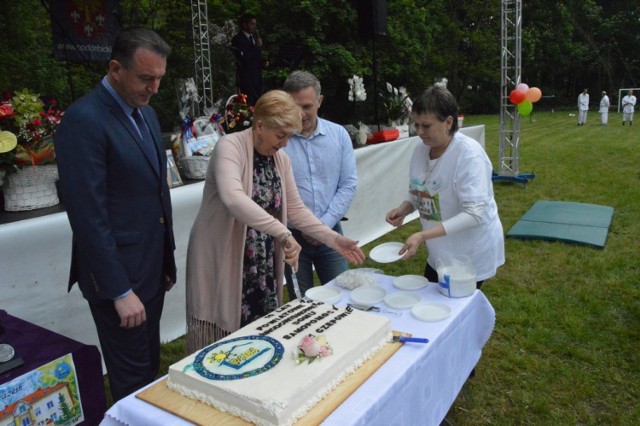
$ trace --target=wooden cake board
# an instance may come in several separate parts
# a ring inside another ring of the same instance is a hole
[[[218,410],[206,404],[186,397],[168,388],[166,378],[136,394],[136,397],[157,407],[171,413],[197,425],[239,426],[249,425],[253,424],[238,417]],[[301,418],[297,420],[296,425],[318,425],[340,405],[404,344],[400,342],[389,342],[377,354],[359,367],[354,373],[350,375],[337,387]],[[402,333],[394,331],[393,336],[412,336],[407,333]]]

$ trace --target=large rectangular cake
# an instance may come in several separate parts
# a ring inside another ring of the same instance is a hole
[[[177,392],[259,425],[290,425],[307,412],[367,360],[376,354],[391,338],[390,321],[385,317],[347,308],[339,308],[320,302],[295,300],[281,307],[272,313],[174,364],[169,369],[168,387]]]

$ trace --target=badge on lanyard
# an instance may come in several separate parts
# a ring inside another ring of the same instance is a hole
[[[425,186],[428,192],[432,197],[439,193],[442,189],[442,183],[438,180],[433,179],[435,180],[429,180],[425,182]]]

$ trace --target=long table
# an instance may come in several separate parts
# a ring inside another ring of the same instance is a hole
[[[0,264],[2,271],[0,278],[0,306],[10,306],[26,320],[86,344],[100,346],[89,310],[76,285],[68,295],[67,288],[72,236],[70,226],[65,211],[0,225]],[[356,195],[343,226],[346,235],[364,245],[394,229],[384,219],[386,212],[401,203],[405,196],[409,178],[407,173],[410,156],[416,144],[421,142],[416,136],[404,139],[362,147],[355,150],[358,175],[358,187]],[[178,268],[178,282],[167,295],[161,323],[161,337],[163,341],[172,340],[186,333],[185,312],[185,276],[186,254],[189,233],[201,202],[204,181],[171,189],[176,245],[176,260]],[[484,146],[485,138],[485,125],[464,127],[459,131],[472,137]]]
[[[481,291],[477,291],[470,297],[457,299],[447,298],[439,293],[436,284],[432,283],[415,293],[421,296],[423,302],[436,301],[452,307],[452,315],[438,322],[426,322],[416,319],[409,310],[400,310],[401,315],[386,313],[376,313],[390,317],[393,330],[410,333],[415,337],[426,337],[431,341],[427,344],[406,343],[359,388],[334,411],[321,425],[328,426],[363,425],[439,425],[445,416],[471,372],[481,357],[482,349],[492,333],[495,320],[494,309]],[[112,406],[106,414],[101,426],[121,426],[126,424],[165,425],[181,426],[192,424],[131,395]],[[390,292],[398,290],[393,286],[394,277],[376,274],[376,283]],[[335,304],[344,307],[350,300],[349,291],[343,290],[341,300]],[[376,305],[384,309],[391,309],[382,302]],[[336,285],[332,282],[326,285]]]

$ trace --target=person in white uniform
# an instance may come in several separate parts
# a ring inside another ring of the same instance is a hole
[[[608,122],[608,114],[610,105],[610,101],[608,95],[607,97],[606,91],[602,91],[602,97],[600,103],[599,113],[601,114],[601,124],[602,126],[606,126]]]
[[[424,275],[430,282],[439,282],[436,270],[438,259],[446,263],[454,259],[469,259],[475,268],[478,289],[484,281],[494,276],[498,267],[504,264],[504,235],[493,193],[492,174],[492,165],[482,146],[475,140],[458,132],[458,106],[454,97],[445,87],[429,87],[412,105],[412,114],[417,134],[421,140],[416,146],[410,164],[410,181],[406,200],[386,214],[386,221],[396,227],[402,225],[404,218],[418,209],[423,230],[408,237],[399,253],[406,259],[413,256],[425,242],[429,253]]]
[[[587,112],[589,108],[589,97],[588,90],[586,87],[578,97],[578,126],[582,126],[586,123],[587,117]]]
[[[630,127],[632,125],[634,110],[636,102],[636,98],[633,94],[633,90],[629,90],[626,96],[623,97],[622,102],[623,113],[622,124],[624,126],[626,121],[629,121]]]

